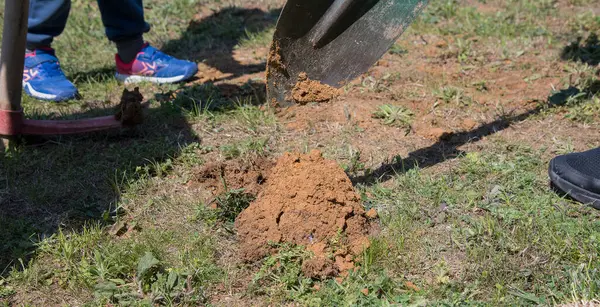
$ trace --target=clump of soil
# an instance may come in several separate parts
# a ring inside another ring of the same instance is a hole
[[[196,179],[202,186],[211,191],[213,195],[219,195],[225,192],[225,183],[228,189],[244,189],[244,192],[253,195],[257,195],[262,188],[262,185],[266,183],[268,173],[275,163],[271,159],[263,158],[258,158],[254,160],[242,162],[234,160],[222,162],[214,162],[205,164],[198,173]]]
[[[298,77],[298,81],[295,85],[292,90],[292,99],[296,102],[302,104],[313,102],[327,102],[342,94],[342,91],[325,84],[320,83],[319,81],[311,80],[308,77],[306,73],[300,73]]]
[[[324,159],[319,151],[313,151],[309,154],[287,153],[279,159],[269,175],[269,179],[255,201],[238,216],[235,223],[241,245],[242,257],[248,261],[257,261],[275,251],[271,243],[289,243],[305,246],[316,255],[303,263],[303,272],[306,276],[314,278],[324,278],[343,274],[354,267],[354,261],[369,244],[368,236],[369,226],[365,211],[361,205],[359,195],[354,191],[351,181],[335,161]]]
[[[131,126],[141,124],[143,121],[143,112],[141,102],[143,101],[143,97],[139,90],[137,86],[132,92],[124,88],[121,98],[120,103],[117,107],[116,110],[115,118],[121,122],[125,126]]]
[[[439,126],[440,124],[437,119],[429,115],[423,117],[417,121],[412,124],[412,130],[418,135],[435,141],[446,140],[450,139],[453,135],[453,131],[448,128]]]
[[[267,62],[267,68],[266,72],[267,80],[271,74],[271,70],[273,69],[277,71],[283,72],[287,69],[286,68],[285,64],[283,64],[281,54],[280,46],[278,41],[274,40],[272,43],[268,57]]]

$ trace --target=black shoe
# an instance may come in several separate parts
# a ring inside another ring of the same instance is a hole
[[[568,154],[554,158],[550,163],[549,170],[549,176],[554,187],[564,192],[569,196],[578,201],[592,206],[597,209],[600,209],[600,148],[596,148],[585,152]]]

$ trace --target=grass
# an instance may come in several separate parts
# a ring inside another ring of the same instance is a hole
[[[173,55],[200,62],[229,76],[224,80],[172,85],[140,84],[147,106],[145,124],[134,129],[74,136],[24,139],[23,143],[0,153],[0,306],[108,306],[287,305],[314,306],[482,306],[551,305],[600,299],[600,213],[554,193],[547,186],[547,161],[554,156],[596,146],[600,99],[597,79],[599,20],[594,0],[551,1],[547,0],[435,1],[386,56],[381,75],[366,75],[348,92],[359,95],[361,109],[353,106],[354,96],[313,108],[328,120],[313,123],[305,132],[286,126],[297,119],[266,105],[263,78],[249,74],[262,63],[282,1],[263,1],[259,6],[241,1],[177,0],[169,2],[145,0],[146,16],[154,28],[145,38]],[[197,183],[202,164],[230,159],[249,164],[257,157],[275,158],[284,151],[312,149],[329,152],[353,179],[366,208],[378,210],[380,231],[357,263],[358,269],[343,279],[311,280],[301,274],[302,261],[311,255],[303,246],[278,245],[279,252],[251,265],[239,261],[233,223],[236,217],[256,196],[224,184],[223,194],[213,195]],[[124,87],[113,79],[113,46],[106,41],[96,3],[74,0],[69,25],[55,44],[63,69],[83,93],[83,99],[60,104],[45,104],[25,96],[23,106],[28,117],[40,119],[69,119],[111,114]],[[413,123],[426,118],[437,125],[454,122],[476,116],[479,127],[444,140],[429,141],[415,133]],[[345,122],[340,124],[326,112],[343,102]],[[523,118],[514,105],[531,98],[533,113]],[[502,78],[525,82],[524,87],[496,94],[511,85]],[[380,136],[383,126],[399,127],[407,132]],[[514,118],[509,130],[497,120]],[[534,97],[540,86],[551,88]],[[234,54],[248,55],[242,62]],[[363,174],[373,180],[357,180]]]
[[[434,90],[434,93],[438,99],[440,101],[446,104],[452,104],[457,107],[463,106],[467,106],[473,102],[471,98],[465,94],[463,89],[452,86],[445,86]],[[477,88],[482,88],[479,84]],[[485,87],[485,84],[482,86]]]
[[[36,263],[27,264],[22,271],[12,271],[11,280],[26,283],[32,286],[50,288],[54,286],[74,291],[88,289],[93,292],[93,298],[89,297],[93,305],[104,305],[109,302],[122,304],[134,302],[152,304],[171,304],[175,302],[200,302],[204,295],[196,285],[204,284],[219,275],[219,270],[213,261],[215,252],[210,238],[206,235],[159,231],[145,231],[143,236],[134,240],[114,241],[107,237],[99,225],[91,225],[83,228],[80,233],[70,234],[60,231],[40,244],[37,252],[40,258],[49,257],[57,260],[51,269]],[[164,250],[172,241],[186,240],[188,245],[169,255],[165,254]],[[192,294],[187,289],[191,287],[195,290]]]
[[[246,48],[253,49],[259,48],[263,48],[270,45],[273,35],[275,31],[274,27],[258,32],[254,32],[247,30],[245,32],[245,37],[242,38],[236,47],[240,49]]]
[[[496,12],[492,14],[480,12],[471,6],[461,5],[461,1],[453,0],[435,2],[420,18],[414,27],[420,31],[434,31],[443,34],[455,34],[467,36],[512,38],[519,36],[531,37],[548,35],[547,31],[539,18],[541,16],[550,16],[554,13],[550,1],[525,1],[517,0],[505,1],[501,6],[504,10]],[[443,27],[432,27],[427,25],[443,25]]]
[[[579,244],[579,240],[596,236],[597,213],[584,208],[571,205],[546,189],[546,181],[539,174],[545,170],[545,161],[539,157],[539,153],[522,146],[512,151],[504,152],[499,148],[487,150],[493,154],[469,154],[461,159],[454,171],[443,175],[423,176],[417,171],[411,171],[402,176],[395,187],[376,192],[380,201],[391,207],[387,217],[393,233],[411,228],[410,234],[422,233],[425,237],[394,236],[391,246],[409,257],[398,264],[400,271],[412,271],[421,272],[424,266],[442,266],[442,273],[438,272],[436,278],[438,286],[429,291],[448,297],[462,292],[465,302],[488,298],[496,304],[527,304],[527,299],[513,293],[527,293],[541,302],[550,303],[563,300],[569,296],[574,282],[569,274],[580,267],[591,274],[596,274],[597,246],[593,243]],[[590,299],[596,296],[594,283],[576,285],[587,290],[577,294],[580,299]],[[432,251],[418,242],[438,242],[434,247],[441,253],[441,257],[428,258]],[[415,266],[409,259],[420,255],[433,262]],[[398,198],[388,198],[392,195],[402,195]],[[583,211],[572,218],[573,212]],[[432,226],[433,231],[424,231]],[[562,277],[557,271],[566,273]],[[411,281],[419,285],[419,281]]]
[[[367,201],[379,209],[386,231],[366,253],[360,269],[341,283],[333,281],[320,284],[318,293],[302,290],[313,286],[312,282],[296,279],[290,284],[288,275],[295,269],[279,267],[278,278],[269,277],[279,282],[271,286],[270,291],[279,291],[285,286],[284,300],[290,296],[308,305],[368,305],[405,304],[478,305],[482,304],[503,305],[552,304],[571,300],[584,301],[598,298],[598,245],[595,239],[600,234],[597,227],[599,214],[591,209],[571,203],[548,190],[546,180],[539,174],[545,171],[546,163],[539,152],[526,147],[518,147],[506,152],[506,145],[499,142],[486,149],[486,154],[473,153],[460,158],[458,164],[452,171],[431,175],[415,169],[396,176],[392,187],[372,186],[363,191],[371,196]],[[364,295],[363,289],[368,289],[368,295]],[[256,278],[263,278],[260,272]]]
[[[411,124],[413,115],[411,111],[401,106],[396,106],[387,104],[379,106],[377,110],[371,115],[375,118],[382,120],[383,124],[387,125],[394,126],[406,129],[410,129]]]
[[[256,139],[254,138],[250,138],[239,142],[224,145],[220,148],[221,152],[226,159],[232,159],[241,157],[256,156],[263,156],[266,154],[269,138]]]

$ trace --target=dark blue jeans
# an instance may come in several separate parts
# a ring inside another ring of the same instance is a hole
[[[150,28],[149,24],[145,22],[143,8],[142,0],[98,0],[100,10],[108,39],[115,42],[127,40],[140,37],[143,33],[148,32]],[[27,46],[31,49],[43,46],[50,46],[54,38],[62,33],[65,27],[71,6],[71,0],[30,0],[29,20],[27,40]]]

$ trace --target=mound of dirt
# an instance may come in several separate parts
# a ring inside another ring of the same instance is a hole
[[[354,261],[369,244],[368,236],[369,226],[365,211],[360,203],[360,197],[354,190],[350,180],[336,162],[324,159],[319,151],[313,151],[309,154],[287,153],[279,159],[269,175],[269,179],[255,201],[237,217],[235,225],[237,229],[243,258],[248,261],[256,261],[275,251],[269,243],[290,243],[305,246],[316,255],[303,263],[303,272],[307,277],[324,278],[343,274],[354,267]]]
[[[342,94],[342,91],[325,84],[323,84],[317,81],[309,79],[306,73],[300,73],[298,77],[298,81],[292,90],[292,99],[300,104],[304,104],[312,102],[327,102]]]

